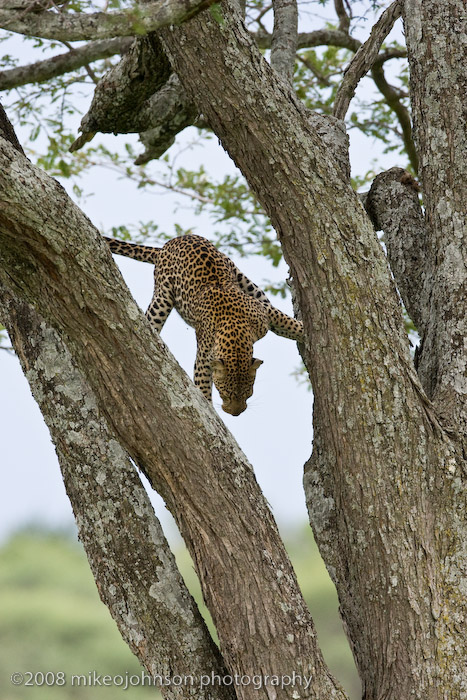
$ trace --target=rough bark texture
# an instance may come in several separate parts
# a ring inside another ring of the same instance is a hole
[[[279,234],[296,286],[297,297],[309,340],[305,354],[315,393],[314,416],[315,435],[313,456],[307,466],[305,482],[310,513],[317,539],[338,589],[342,611],[364,685],[365,698],[419,698],[460,697],[462,676],[452,677],[449,667],[460,669],[465,657],[465,640],[458,630],[465,611],[465,601],[452,584],[455,576],[465,575],[465,555],[460,534],[465,531],[465,502],[459,493],[462,459],[442,430],[421,388],[408,349],[395,288],[371,224],[357,198],[344,181],[316,134],[309,130],[302,106],[290,96],[257,52],[239,21],[227,13],[221,25],[203,15],[173,32],[160,32],[178,76],[255,190]],[[446,551],[453,553],[452,572],[445,569]],[[460,646],[443,644],[437,640],[457,638]],[[198,49],[201,34],[206,52]],[[217,89],[221,75],[222,93]]]
[[[346,158],[336,161],[335,152],[342,152],[343,132],[310,115],[256,49],[239,16],[226,2],[221,7],[222,17],[204,13],[182,26],[161,30],[160,37],[189,102],[196,105],[247,178],[277,230],[290,266],[307,338],[303,353],[314,387],[314,447],[304,475],[307,502],[317,541],[338,590],[341,610],[362,679],[365,700],[465,700],[467,636],[467,526],[465,436],[466,351],[465,346],[465,173],[467,149],[465,87],[465,5],[459,0],[427,3],[406,0],[404,7],[416,128],[427,212],[422,240],[410,228],[407,242],[397,242],[398,232],[417,219],[415,198],[405,219],[382,216],[375,183],[373,209],[391,241],[393,272],[403,295],[410,299],[424,335],[419,375],[432,403],[423,390],[411,358],[394,281],[370,220],[348,182]],[[4,144],[0,168],[1,276],[20,298],[35,304],[50,324],[60,331],[95,393],[98,404],[124,448],[143,467],[175,515],[192,555],[220,637],[223,658],[232,673],[301,673],[314,678],[307,691],[298,694],[313,700],[343,696],[322,662],[310,620],[273,523],[250,470],[213,411],[179,371],[158,337],[153,335],[116,275],[109,256],[85,219],[58,188]],[[238,689],[242,698],[267,697],[267,690]],[[283,689],[276,697],[296,697],[297,689]],[[390,200],[401,185],[388,179]],[[414,275],[404,292],[404,270]],[[333,135],[339,135],[340,147],[335,149]]]
[[[297,48],[298,14],[297,0],[273,0],[274,24],[271,45],[271,55],[270,59],[272,67],[288,82],[292,84],[295,62],[295,56]]]
[[[96,398],[84,376],[77,368],[69,351],[60,336],[27,304],[20,302],[0,286],[1,314],[32,390],[51,433],[57,452],[67,493],[72,504],[80,539],[83,544],[101,596],[115,620],[124,639],[152,677],[163,677],[160,683],[164,697],[177,699],[193,697],[194,688],[198,698],[228,700],[235,698],[233,688],[208,684],[202,687],[201,679],[216,675],[224,676],[227,672],[219,653],[180,574],[146,492],[132,464],[114,436],[98,407]],[[169,685],[175,676],[188,679],[186,683]]]
[[[176,135],[185,128],[195,123],[198,116],[198,110],[188,98],[176,75],[172,74],[165,86],[142,105],[137,116],[141,128],[140,139],[145,147],[145,152],[136,158],[135,165],[143,164],[164,154],[169,147],[174,143]]]
[[[164,0],[159,0],[135,7],[123,12],[100,12],[92,14],[42,11],[37,8],[41,6],[23,2],[22,12],[18,12],[18,3],[14,0],[1,0],[0,5],[0,26],[10,31],[50,39],[65,41],[101,40],[121,36],[131,36],[148,33],[158,28],[187,20],[201,10],[212,4],[213,0],[173,0],[169,3]]]
[[[135,125],[141,104],[161,88],[168,81],[171,71],[170,65],[165,55],[159,40],[155,34],[151,33],[145,37],[137,38],[128,52],[117,65],[107,72],[97,85],[89,111],[82,119],[80,129],[84,134],[99,131],[103,132],[126,133],[140,131]]]
[[[135,462],[141,466],[174,515],[193,558],[207,603],[217,628],[225,663],[233,675],[244,676],[296,673],[310,680],[303,698],[344,698],[344,693],[329,674],[317,645],[313,625],[271,514],[255,480],[253,471],[208,402],[187,378],[134,303],[98,233],[57,183],[45,176],[3,140],[0,159],[0,278],[23,300],[34,304],[45,320],[66,336],[68,347],[96,395],[98,405],[121,443]],[[240,698],[276,697],[293,699],[296,687],[255,689],[251,684],[237,688]]]
[[[425,390],[437,408],[445,425],[465,436],[467,432],[466,400],[467,396],[467,316],[464,309],[467,296],[467,165],[467,70],[467,8],[464,0],[445,0],[441,2],[424,3],[420,0],[405,0],[404,18],[409,60],[414,131],[420,159],[420,174],[430,238],[426,251],[427,277],[425,300],[429,310],[419,365],[419,373]]]
[[[423,336],[427,318],[427,309],[422,309],[422,303],[426,272],[426,260],[427,234],[424,217],[419,200],[419,187],[411,175],[401,168],[393,168],[376,177],[372,184],[365,206],[377,230],[384,230],[389,263],[405,306],[410,317],[419,331]]]

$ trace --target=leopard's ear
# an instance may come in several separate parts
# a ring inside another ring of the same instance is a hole
[[[256,371],[260,366],[263,362],[262,360],[254,358],[252,358],[251,371]]]
[[[213,371],[215,371],[220,372],[225,370],[225,366],[223,360],[219,359],[214,359],[212,362],[211,366]]]

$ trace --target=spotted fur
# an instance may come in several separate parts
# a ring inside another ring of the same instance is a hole
[[[279,335],[301,341],[303,331],[302,324],[273,307],[264,293],[235,267],[233,262],[207,240],[198,236],[186,235],[168,241],[161,249],[106,238],[112,252],[155,264],[155,285],[153,297],[145,316],[159,333],[174,306],[188,324],[195,328],[197,340],[197,353],[194,372],[194,382],[210,401],[213,381],[223,401],[222,410],[237,416],[246,409],[247,399],[252,395],[256,371],[263,361],[253,358],[253,344],[271,330]]]

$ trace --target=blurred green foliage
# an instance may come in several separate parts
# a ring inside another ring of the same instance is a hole
[[[120,637],[116,626],[106,608],[101,602],[81,545],[72,536],[58,532],[26,530],[13,535],[0,550],[0,697],[4,700],[87,700],[98,698],[136,698],[141,700],[157,697],[153,688],[139,686],[126,690],[113,686],[72,687],[70,682],[63,686],[38,686],[12,685],[10,678],[14,672],[65,672],[68,682],[72,674],[88,674],[93,671],[112,676],[141,674],[141,667]],[[353,700],[360,697],[359,684],[337,611],[337,598],[308,527],[290,534],[289,549],[300,584],[315,621],[322,650],[332,671],[345,686]],[[177,552],[177,560],[186,582],[205,615],[200,589],[190,558],[185,549]]]
[[[113,620],[99,598],[95,584],[80,544],[68,535],[27,531],[12,537],[0,550],[0,672],[0,697],[4,700],[62,700],[69,699],[85,700],[114,698],[116,700],[130,697],[143,699],[156,697],[154,688],[133,687],[129,692],[117,687],[71,687],[71,682],[64,686],[37,686],[13,685],[9,679],[14,672],[64,672],[69,680],[72,674],[87,674],[92,671],[113,676],[124,673],[140,674],[141,667],[120,636]]]

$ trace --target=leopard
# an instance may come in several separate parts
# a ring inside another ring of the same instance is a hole
[[[206,238],[192,234],[185,234],[169,240],[160,248],[104,237],[113,253],[154,264],[154,294],[145,315],[153,328],[160,333],[171,310],[175,308],[185,322],[196,330],[197,350],[194,371],[194,382],[208,401],[212,401],[212,383],[221,397],[223,411],[236,417],[247,409],[247,400],[252,396],[256,373],[263,361],[253,356],[253,345],[270,330],[276,334],[299,342],[303,341],[303,324],[274,307],[264,292],[238,269],[234,262]]]

